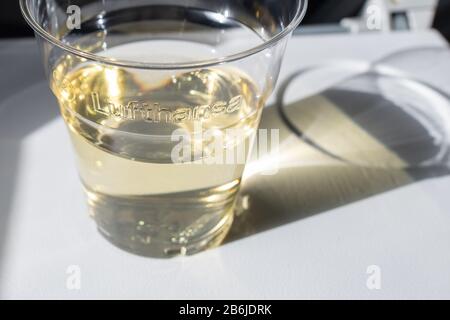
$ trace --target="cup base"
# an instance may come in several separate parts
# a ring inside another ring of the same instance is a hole
[[[94,219],[101,234],[112,243],[125,250],[143,256],[163,258],[179,255],[190,255],[220,244],[225,237],[232,224],[237,193],[239,189],[240,179],[233,182],[215,187],[174,193],[150,195],[130,195],[124,196],[110,195],[94,191],[85,184],[85,190],[88,198],[89,214]]]
[[[156,258],[171,258],[176,256],[191,255],[219,246],[228,234],[234,219],[233,218],[233,214],[226,214],[220,223],[212,230],[201,238],[185,244],[178,244],[166,241],[161,241],[153,240],[145,241],[141,238],[138,239],[134,236],[112,236],[112,234],[97,224],[97,228],[100,234],[113,245],[128,252],[142,256]]]

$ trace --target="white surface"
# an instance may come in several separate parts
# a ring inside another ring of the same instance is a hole
[[[55,101],[42,78],[34,42],[28,41],[0,42],[0,67],[2,74],[0,86],[0,230],[0,297],[5,298],[207,298],[435,298],[450,298],[450,202],[449,198],[450,177],[429,179],[303,219],[244,238],[194,256],[163,260],[138,257],[119,250],[105,241],[97,232],[93,221],[88,218],[68,136],[58,113]],[[289,45],[280,79],[307,65],[340,58],[374,60],[401,49],[422,46],[444,46],[444,42],[434,31],[417,34],[294,37]],[[366,285],[368,265],[378,265],[381,269],[381,290],[369,290]],[[66,289],[67,267],[78,265],[81,271],[81,290]]]

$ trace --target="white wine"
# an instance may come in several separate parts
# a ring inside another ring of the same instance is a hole
[[[235,197],[239,187],[245,161],[239,161],[234,157],[243,149],[246,156],[250,148],[252,137],[256,129],[264,100],[256,85],[243,72],[227,67],[208,68],[192,71],[178,72],[170,71],[165,72],[119,68],[84,62],[71,69],[70,58],[62,60],[54,71],[51,86],[58,99],[75,148],[81,178],[88,195],[90,213],[96,221],[100,231],[111,241],[122,248],[144,255],[161,256],[192,253],[221,242],[232,222]],[[182,129],[190,135],[189,161],[173,163],[173,150],[180,142],[173,139],[172,134],[176,129]],[[122,45],[102,54],[116,56],[121,52],[135,52],[140,43]],[[234,161],[207,161],[217,159],[217,149],[210,148],[219,137],[224,157],[231,154]],[[200,123],[203,130],[212,133],[208,137],[197,135],[196,128]],[[230,132],[240,132],[232,136]]]

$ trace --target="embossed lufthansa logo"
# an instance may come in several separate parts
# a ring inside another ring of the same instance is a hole
[[[242,100],[242,95],[235,96],[228,101],[219,101],[210,105],[202,105],[191,107],[183,107],[173,108],[163,107],[158,103],[151,103],[135,100],[120,104],[107,101],[101,101],[98,93],[94,92],[90,95],[92,106],[94,111],[105,116],[122,120],[142,120],[154,123],[164,122],[171,123],[178,123],[186,121],[192,121],[212,118],[224,114],[228,114],[236,112],[241,108]]]

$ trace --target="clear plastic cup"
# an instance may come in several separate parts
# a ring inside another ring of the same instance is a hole
[[[265,102],[275,86],[287,40],[305,14],[307,0],[278,1],[268,0],[240,1],[162,0],[68,1],[46,0],[20,0],[23,15],[35,31],[51,88],[57,98],[74,146],[81,178],[88,197],[89,210],[100,231],[108,240],[122,248],[143,255],[163,257],[179,254],[190,254],[218,244],[223,240],[233,220],[233,209],[247,155]],[[221,162],[222,152],[227,158]]]

